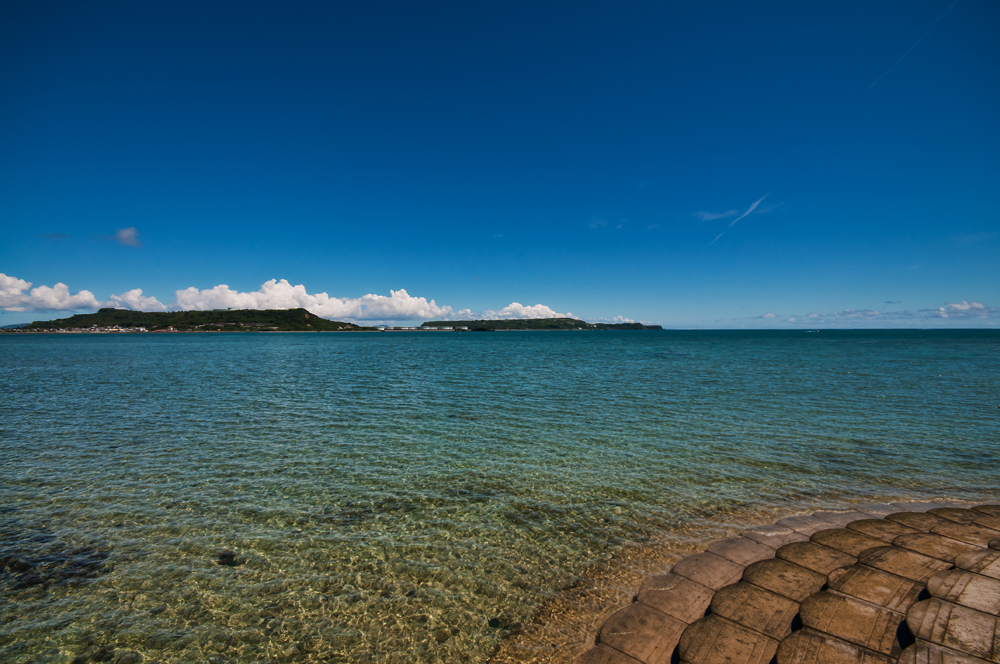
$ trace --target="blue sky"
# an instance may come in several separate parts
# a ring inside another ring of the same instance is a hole
[[[434,317],[572,315],[591,320],[633,319],[677,327],[1000,327],[1000,40],[1000,4],[987,0],[907,2],[385,2],[359,3],[151,2],[12,2],[0,12],[0,325],[57,317],[107,304],[149,309],[300,305],[341,320],[421,321]]]

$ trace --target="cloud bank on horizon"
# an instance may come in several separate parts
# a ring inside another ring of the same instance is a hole
[[[112,294],[108,301],[100,301],[87,289],[71,295],[67,284],[57,283],[54,287],[42,286],[32,288],[31,282],[0,273],[0,309],[7,312],[49,312],[90,310],[106,307],[143,311],[238,309],[282,309],[303,308],[323,318],[372,321],[420,319],[452,319],[473,318],[486,319],[575,317],[570,313],[560,313],[543,304],[525,305],[514,302],[501,309],[474,312],[469,309],[454,310],[451,306],[440,306],[432,299],[410,296],[405,289],[390,291],[390,295],[367,294],[357,298],[333,298],[325,292],[310,294],[304,285],[293,285],[285,279],[266,281],[257,291],[243,292],[237,291],[224,284],[202,290],[192,287],[175,291],[175,302],[165,305],[155,297],[143,295],[142,289],[133,289],[120,294]]]
[[[330,319],[369,322],[422,319],[451,320],[495,320],[523,318],[580,318],[570,313],[561,313],[544,304],[524,305],[515,301],[502,308],[475,311],[438,305],[433,299],[411,296],[405,289],[391,290],[389,295],[367,294],[357,298],[336,298],[325,293],[309,293],[304,285],[293,285],[285,279],[270,279],[255,291],[241,292],[223,284],[207,289],[192,287],[175,291],[175,302],[164,303],[136,288],[120,294],[111,294],[107,301],[99,300],[89,289],[72,293],[66,284],[32,287],[32,282],[0,273],[0,312],[23,313],[82,312],[106,307],[146,312],[227,309],[282,309],[303,308],[319,316]],[[845,310],[831,313],[783,314],[768,312],[757,316],[727,321],[731,326],[757,321],[767,327],[825,326],[829,327],[915,324],[950,321],[981,324],[994,328],[1000,320],[1000,306],[989,306],[977,301],[962,300],[939,307],[913,310],[883,311],[871,309]],[[631,323],[635,319],[619,316],[592,318],[590,322]]]
[[[831,325],[846,322],[850,322],[866,324],[895,323],[913,321],[928,321],[948,319],[962,320],[993,321],[1000,319],[1000,307],[987,306],[980,302],[963,300],[956,303],[947,303],[944,307],[919,309],[914,311],[907,310],[885,311],[870,309],[851,310],[847,309],[827,314],[810,313],[803,315],[781,315],[770,312],[758,316],[754,318],[782,324]]]

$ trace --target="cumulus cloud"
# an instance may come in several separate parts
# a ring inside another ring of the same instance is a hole
[[[337,298],[324,293],[309,293],[303,285],[293,285],[285,279],[266,281],[257,291],[241,292],[223,284],[207,289],[192,287],[175,291],[175,301],[166,305],[153,296],[147,296],[138,288],[111,295],[108,302],[98,301],[91,292],[84,290],[72,295],[65,284],[32,288],[30,282],[0,273],[0,310],[11,312],[94,310],[107,307],[144,311],[236,309],[282,309],[303,308],[320,317],[342,320],[387,321],[414,319],[491,319],[576,317],[569,313],[560,313],[543,304],[525,305],[515,302],[501,309],[474,313],[468,308],[455,311],[449,306],[438,306],[434,300],[412,296],[405,290],[390,291],[388,295],[369,294],[356,298]],[[633,322],[618,315],[614,322]]]
[[[952,303],[947,305],[948,310],[955,311],[966,311],[985,310],[985,306],[981,303],[975,302],[970,303],[964,300],[960,303]]]
[[[137,311],[143,311],[147,312],[156,311],[166,311],[169,307],[159,302],[154,296],[142,296],[142,289],[134,289],[121,294],[123,295],[112,294],[110,298],[116,308],[122,308]]]
[[[90,291],[82,290],[75,294],[70,294],[67,284],[59,283],[52,287],[43,285],[31,289],[32,282],[0,273],[0,309],[9,312],[36,312],[69,311],[100,308],[106,304],[98,301]]]
[[[777,318],[777,315],[773,313],[769,312],[759,316],[759,318],[770,319]]]
[[[948,303],[946,306],[935,309],[929,309],[919,310],[918,314],[928,318],[976,319],[987,319],[1000,317],[1000,307],[990,307],[978,302],[969,302],[964,301],[957,303]]]
[[[177,308],[185,310],[205,310],[230,308],[243,309],[277,309],[304,308],[312,313],[325,318],[367,320],[394,320],[420,318],[444,318],[452,315],[452,308],[438,306],[434,300],[410,296],[405,290],[391,291],[389,296],[370,294],[357,298],[336,298],[324,293],[310,294],[303,285],[291,285],[286,279],[272,280],[264,283],[258,291],[240,292],[230,289],[228,285],[220,285],[210,289],[200,290],[194,287],[176,291]]]
[[[138,237],[138,231],[134,226],[125,228],[117,229],[114,239],[123,245],[137,247],[141,246],[141,243]]]
[[[577,318],[570,313],[559,313],[545,305],[539,304],[526,306],[516,302],[512,302],[511,304],[499,310],[486,310],[480,313],[478,317],[485,320],[494,320],[520,318],[528,318],[532,319],[547,318]]]

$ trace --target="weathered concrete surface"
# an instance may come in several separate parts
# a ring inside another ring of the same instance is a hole
[[[916,603],[907,614],[907,624],[911,633],[917,638],[976,657],[996,662],[1000,660],[1000,653],[995,653],[994,645],[997,617],[953,604],[937,598]]]
[[[757,561],[770,558],[774,556],[775,549],[766,545],[744,537],[716,541],[709,545],[706,550],[741,566],[746,566]]]
[[[918,639],[916,643],[907,648],[899,658],[898,664],[990,664],[990,662],[974,657],[924,641]]]
[[[864,550],[885,545],[884,541],[846,528],[840,528],[829,530],[819,531],[810,537],[811,541],[854,557],[858,556]]]
[[[800,606],[798,602],[748,583],[736,583],[727,586],[715,594],[711,604],[711,612],[738,624],[775,639],[779,640],[790,634]]]
[[[603,625],[598,636],[598,641],[618,651],[648,664],[670,664],[671,657],[687,624],[642,603],[635,603],[614,613]]]
[[[685,557],[674,566],[673,572],[711,589],[717,590],[740,579],[744,566],[732,562],[714,554],[706,552]]]
[[[1000,531],[980,525],[977,523],[952,523],[936,526],[932,528],[931,533],[941,535],[952,539],[982,547],[988,546],[989,542],[996,538],[1000,538]]]
[[[575,660],[576,664],[643,664],[643,663],[618,651],[603,644],[598,644],[596,647],[592,648]]]
[[[892,545],[913,551],[951,563],[961,554],[975,551],[978,547],[946,537],[929,533],[918,533],[902,535],[894,539]]]
[[[689,624],[705,615],[714,594],[713,590],[674,573],[655,576],[641,588],[637,596],[637,601],[652,607],[676,619]]]
[[[807,541],[809,536],[783,526],[780,526],[776,525],[754,527],[743,531],[742,536],[770,547],[776,549],[785,544],[801,541]]]
[[[820,632],[807,628],[794,633],[782,641],[777,654],[777,661],[783,664],[896,664],[894,659]]]
[[[922,532],[918,530],[897,522],[884,519],[870,519],[849,523],[847,529],[858,532],[883,541],[890,544],[894,538],[900,535],[911,533]]]
[[[691,625],[682,635],[679,646],[679,661],[688,664],[769,664],[774,656],[780,642],[716,615],[710,615]]]
[[[611,615],[598,634],[598,644],[576,659],[576,664],[779,664],[1000,664],[1000,549],[1000,504],[979,505],[897,503],[787,517],[774,525],[749,528],[740,537],[714,542],[703,552],[680,560],[670,573],[656,576],[640,588],[633,604]]]
[[[850,522],[871,518],[871,514],[858,511],[846,511],[844,512],[817,512],[812,515],[815,517],[827,521],[841,527],[846,527]]]
[[[980,575],[961,569],[956,569],[936,574],[928,581],[927,590],[931,596],[959,605],[993,615],[1000,615],[1000,580]]]
[[[981,515],[976,519],[974,523],[981,526],[995,530],[1000,531],[1000,517],[985,515],[979,514]]]
[[[808,536],[820,530],[836,527],[837,525],[829,521],[824,520],[814,516],[804,515],[788,517],[778,520],[777,524],[799,532]]]
[[[977,518],[978,513],[972,510],[955,508],[938,508],[927,511],[929,513],[959,523],[971,523]]]
[[[924,583],[935,573],[948,569],[952,566],[950,563],[905,549],[890,545],[864,551],[858,558],[859,563],[919,582]]]
[[[803,602],[800,612],[802,622],[804,626],[879,653],[898,658],[905,644],[900,644],[899,635],[900,627],[905,619],[903,614],[885,609],[853,597],[825,591],[810,596]]]
[[[896,612],[904,612],[917,601],[925,589],[924,584],[877,569],[859,564],[837,569],[828,576],[828,589],[863,600]]]
[[[888,515],[885,519],[897,522],[923,532],[929,532],[936,526],[949,523],[949,520],[930,513],[909,513],[904,512]]]
[[[1000,551],[992,550],[981,550],[959,556],[955,561],[956,567],[996,579],[1000,579]]]
[[[819,591],[826,582],[826,578],[820,574],[781,559],[772,559],[752,564],[745,569],[743,576],[743,581],[771,591],[797,602],[801,602],[810,595]]]
[[[996,517],[1000,517],[1000,504],[988,504],[971,507],[970,509],[987,515]]]
[[[782,546],[775,552],[775,557],[779,558],[813,571],[825,576],[837,568],[856,563],[856,557],[835,550],[813,542],[800,542]]]

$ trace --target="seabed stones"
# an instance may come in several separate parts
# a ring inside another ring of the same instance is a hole
[[[577,658],[577,664],[849,664],[1000,664],[1000,503],[967,508],[951,503],[895,503],[888,505],[864,505],[848,511],[788,517],[773,525],[750,528],[739,537],[710,543],[706,551],[681,559],[670,573],[656,576],[640,589],[633,604],[611,615],[599,632],[596,646]]]

